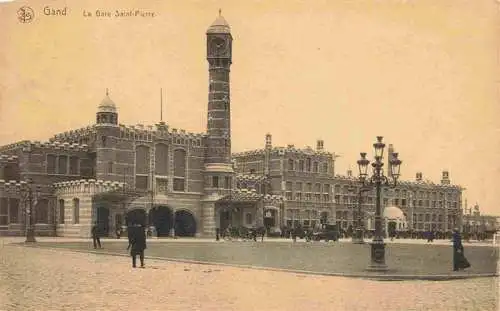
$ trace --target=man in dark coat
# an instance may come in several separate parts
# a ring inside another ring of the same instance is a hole
[[[93,242],[94,249],[98,248],[96,247],[102,248],[101,246],[99,234],[99,229],[97,225],[97,223],[94,223],[92,227],[91,231]]]
[[[457,271],[465,269],[471,266],[470,265],[470,264],[464,255],[464,248],[463,248],[461,236],[458,230],[455,227],[452,238],[453,240],[453,271]]]
[[[138,224],[135,224],[130,227],[128,231],[129,244],[128,249],[130,249],[130,253],[132,257],[132,265],[135,269],[136,265],[136,258],[139,254],[141,264],[141,268],[145,268],[144,261],[144,251],[146,248],[146,235],[145,230],[143,226]]]

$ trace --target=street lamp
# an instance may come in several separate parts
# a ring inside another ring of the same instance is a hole
[[[36,243],[33,215],[33,206],[37,200],[40,195],[40,186],[38,185],[34,188],[32,180],[30,178],[24,181],[17,182],[13,184],[8,184],[8,190],[15,192],[20,198],[23,203],[25,208],[25,212],[27,216],[28,225],[26,228],[26,243]]]
[[[385,144],[382,142],[383,138],[382,136],[377,136],[377,142],[373,144],[375,155],[375,160],[372,164],[373,170],[372,176],[368,178],[368,166],[370,162],[366,157],[366,153],[360,153],[361,159],[357,161],[359,169],[359,180],[363,188],[364,187],[376,187],[376,200],[375,223],[375,234],[371,244],[371,263],[368,269],[374,271],[383,271],[387,270],[387,266],[385,263],[385,244],[382,235],[381,197],[381,190],[382,186],[396,186],[397,180],[400,174],[400,166],[402,161],[398,159],[398,153],[392,153],[390,161],[391,167],[390,177],[384,176],[382,168],[384,164],[382,161]]]

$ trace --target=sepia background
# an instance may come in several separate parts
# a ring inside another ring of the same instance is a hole
[[[111,97],[119,108],[119,122],[127,124],[154,124],[160,120],[160,88],[164,89],[164,120],[172,127],[198,132],[205,132],[208,95],[208,65],[206,61],[205,31],[217,15],[219,7],[230,25],[234,39],[231,80],[232,122],[232,144],[234,152],[263,147],[266,132],[273,134],[273,145],[314,146],[317,139],[325,139],[325,148],[340,155],[336,164],[337,173],[343,174],[350,168],[356,171],[360,151],[371,152],[375,136],[381,135],[401,154],[403,179],[414,179],[417,171],[423,172],[424,178],[439,182],[442,170],[449,170],[452,182],[468,188],[464,195],[470,205],[478,202],[483,213],[499,214],[498,179],[500,175],[500,106],[498,101],[500,24],[500,3],[494,0],[291,1],[112,1],[17,1],[0,4],[0,145],[24,139],[45,140],[54,134],[94,123],[97,106],[109,88]],[[141,9],[155,13],[156,17],[84,18],[83,9],[94,14],[97,9],[106,10]],[[17,20],[17,10],[24,5],[32,7],[36,14],[33,22],[24,24]],[[43,16],[43,8],[48,5],[54,8],[68,8],[68,16]]]

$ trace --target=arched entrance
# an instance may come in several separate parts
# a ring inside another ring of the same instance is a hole
[[[108,208],[103,206],[97,207],[96,220],[99,233],[103,236],[108,236],[109,234],[109,222],[110,212]]]
[[[173,213],[171,209],[167,206],[156,206],[150,210],[149,215],[149,224],[154,226],[156,230],[158,237],[162,237],[169,236],[171,230],[173,226]]]
[[[128,227],[129,226],[135,224],[147,225],[146,224],[146,212],[142,209],[135,209],[130,211],[126,213],[125,221]]]
[[[194,217],[192,213],[188,211],[184,210],[180,210],[175,212],[175,235],[181,237],[191,237],[195,236],[196,232],[196,222]]]

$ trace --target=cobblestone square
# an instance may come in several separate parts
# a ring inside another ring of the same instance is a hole
[[[243,242],[239,241],[212,243],[205,241],[188,241],[157,240],[151,239],[146,252],[146,256],[161,258],[226,264],[242,266],[251,266],[318,273],[335,274],[353,274],[364,273],[369,264],[370,244],[358,245],[347,242],[337,243],[330,242],[294,243],[289,240],[279,240],[260,242],[247,241]],[[473,266],[463,272],[452,272],[452,253],[451,246],[444,243],[431,244],[389,243],[386,247],[386,258],[389,270],[387,274],[411,276],[442,275],[463,275],[497,273],[498,248],[490,246],[479,246],[467,245],[465,251],[467,257]],[[77,242],[45,242],[37,243],[37,247],[47,247],[64,248],[76,250],[93,250],[90,240]],[[113,240],[107,239],[102,241],[104,247],[95,251],[127,255],[126,240]]]
[[[154,260],[147,260],[147,269],[131,269],[129,257],[109,256],[69,251],[8,245],[0,241],[0,311],[33,310],[41,311],[58,310],[303,310],[307,309],[324,310],[497,310],[498,278],[482,278],[437,282],[425,281],[381,282],[368,280],[245,269],[225,266],[188,264]]]

